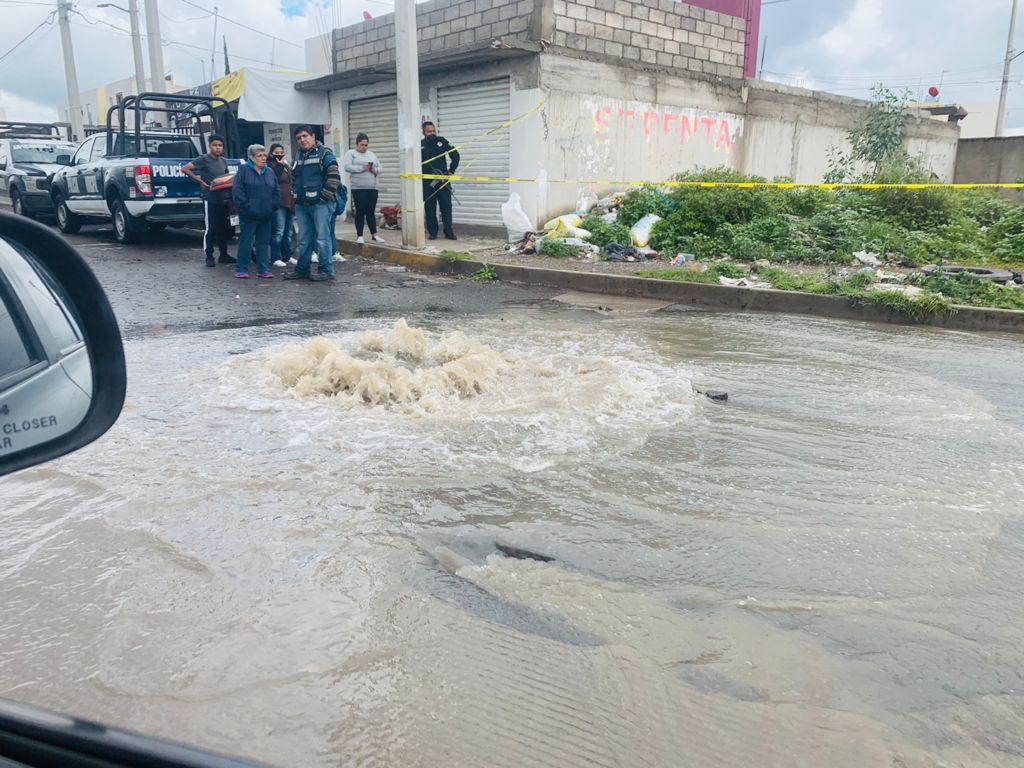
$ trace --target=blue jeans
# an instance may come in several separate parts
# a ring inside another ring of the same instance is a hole
[[[287,262],[293,251],[293,226],[294,212],[283,207],[275,210],[273,225],[273,231],[271,243],[271,260],[279,260]]]
[[[247,273],[249,266],[254,240],[256,251],[256,264],[258,273],[268,273],[270,269],[269,249],[272,225],[271,220],[259,221],[244,218],[240,218],[240,234],[237,249],[237,263],[235,269],[236,273]]]
[[[299,274],[309,274],[311,269],[311,261],[314,244],[319,255],[318,272],[329,275],[333,275],[333,251],[330,246],[332,240],[330,230],[331,221],[335,208],[335,202],[324,202],[311,205],[296,205],[295,214],[299,224],[299,254],[297,264],[294,271]]]

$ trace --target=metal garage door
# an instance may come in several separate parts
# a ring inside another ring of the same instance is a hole
[[[377,156],[383,170],[378,180],[379,198],[379,205],[397,205],[400,201],[400,182],[397,96],[388,96],[349,102],[348,132],[349,148],[355,148],[355,136],[360,132],[368,134],[370,141],[370,148]]]
[[[504,79],[438,90],[438,132],[454,145],[468,145],[461,151],[459,174],[504,177],[510,176],[510,152],[509,131],[506,127],[482,139],[478,138],[483,132],[496,128],[510,119],[510,99],[509,80]],[[495,227],[502,226],[501,206],[509,197],[508,183],[480,182],[455,182],[453,188],[457,201],[454,207],[454,222]]]

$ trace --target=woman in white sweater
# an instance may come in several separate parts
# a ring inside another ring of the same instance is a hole
[[[359,133],[356,138],[356,147],[347,151],[344,160],[344,170],[350,174],[350,188],[355,209],[355,222],[358,244],[364,243],[364,224],[368,226],[372,239],[377,242],[386,242],[377,235],[375,211],[378,197],[377,179],[382,169],[377,156],[368,149],[369,137],[364,133]]]

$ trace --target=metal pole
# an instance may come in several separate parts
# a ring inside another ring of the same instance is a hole
[[[165,78],[165,73],[160,32],[159,13],[157,0],[145,0],[145,11],[151,75],[151,92],[166,93]]]
[[[83,117],[80,98],[68,13],[69,9],[67,0],[58,0],[58,19],[61,37],[65,72],[65,78],[68,95],[68,120],[71,124],[72,140],[81,141],[84,137]]]
[[[128,6],[130,21],[130,27],[132,40],[135,75],[137,93],[140,94],[146,91],[144,62],[143,58],[140,31],[138,3],[137,0],[129,0]]]
[[[1012,62],[1014,57],[1014,47],[1015,31],[1019,5],[1019,0],[1013,0],[1009,33],[1002,82],[996,125],[996,136],[1000,137],[1005,135],[1005,121],[1008,93]]]
[[[420,146],[420,108],[416,10],[415,0],[395,0],[396,56],[400,162],[400,172],[404,174],[422,173]],[[404,246],[421,247],[425,244],[422,180],[403,178],[401,182],[402,239]]]
[[[215,62],[216,44],[217,28],[219,17],[219,10],[217,6],[214,6],[214,14],[213,35],[211,47],[211,63],[210,78],[211,82],[216,79],[213,74],[216,72]]]

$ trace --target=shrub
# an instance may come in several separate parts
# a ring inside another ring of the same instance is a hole
[[[591,215],[585,219],[580,227],[592,233],[589,242],[603,248],[612,242],[626,245],[630,243],[629,227],[617,222],[610,224],[603,221],[600,217]]]

